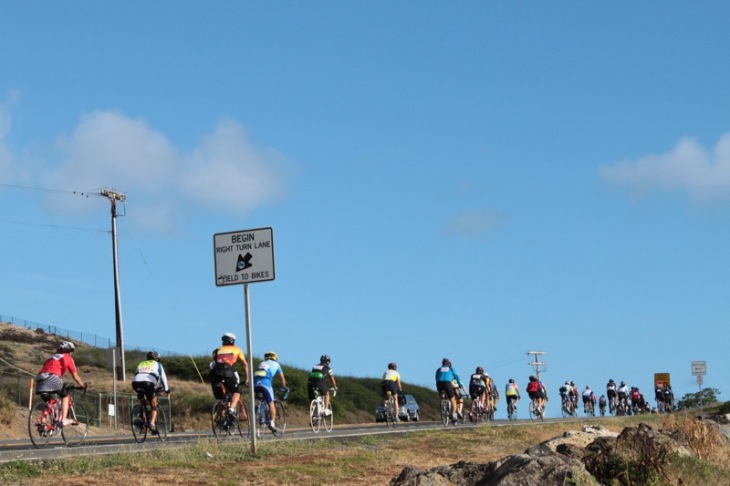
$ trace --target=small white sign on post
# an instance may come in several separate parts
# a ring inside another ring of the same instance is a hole
[[[706,366],[706,362],[704,361],[694,361],[691,363],[692,369],[692,374],[698,376],[707,374]]]
[[[215,275],[216,286],[222,286],[253,283],[275,279],[273,238],[273,231],[271,227],[257,229],[215,234],[214,241]]]
[[[109,417],[114,417],[115,415],[115,408],[114,404],[108,404],[108,406],[107,413]]]

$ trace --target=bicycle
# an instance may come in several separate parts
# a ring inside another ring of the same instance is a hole
[[[276,415],[277,429],[271,428],[271,420],[269,412],[269,408],[262,392],[256,392],[255,395],[256,400],[255,404],[256,432],[258,438],[263,438],[264,430],[267,426],[275,437],[282,437],[286,428],[286,417],[285,410],[282,401],[287,400],[289,389],[284,387],[278,390],[280,398],[275,396],[273,401],[276,411]]]
[[[617,398],[616,395],[614,395],[610,397],[609,404],[609,411],[610,415],[616,415],[617,402]]]
[[[211,422],[214,435],[219,439],[237,433],[242,437],[248,437],[250,433],[249,427],[248,412],[242,396],[238,402],[233,416],[228,413],[233,393],[226,390],[225,384],[222,381],[220,384],[224,398],[218,400],[214,403],[211,415]]]
[[[563,417],[573,417],[575,414],[574,405],[573,400],[566,396],[562,396],[562,400],[561,411]]]
[[[606,410],[606,403],[600,403],[599,406],[600,416],[603,417],[605,416]]]
[[[489,419],[489,405],[485,406],[482,400],[481,395],[477,395],[472,401],[470,409],[469,416],[470,421],[477,424]]]
[[[156,431],[151,428],[151,405],[147,399],[144,392],[138,392],[138,398],[139,402],[133,406],[130,416],[131,426],[134,439],[137,443],[141,443],[145,441],[148,434],[153,435],[157,435],[161,442],[165,441],[167,434],[167,424],[164,412],[158,405],[156,424]],[[158,394],[163,390],[160,386],[155,390]]]
[[[586,415],[586,416],[595,417],[595,412],[594,405],[592,401],[587,401],[589,402],[584,402],[584,411]]]
[[[41,448],[48,444],[53,435],[59,433],[67,446],[72,447],[81,444],[88,435],[89,425],[89,415],[85,405],[74,402],[73,393],[69,393],[68,414],[68,420],[72,421],[68,425],[62,426],[62,405],[60,397],[56,398],[53,393],[41,393],[42,401],[37,403],[32,409],[28,417],[28,430],[31,441],[36,448]],[[84,387],[64,383],[64,389],[73,391],[83,390],[82,398],[90,384],[86,382]]]
[[[325,407],[324,400],[324,396],[322,396],[319,389],[315,387],[313,391],[315,399],[311,400],[309,416],[310,425],[314,433],[318,433],[322,424],[324,424],[326,432],[331,432],[333,425],[333,413],[331,403]],[[331,399],[336,396],[337,389],[333,388],[331,391]]]
[[[458,420],[453,420],[452,404],[451,400],[445,392],[441,392],[440,413],[442,425],[445,427],[451,422],[456,427]]]
[[[543,407],[540,407],[538,398],[531,398],[531,404],[529,410],[530,419],[534,421],[537,418],[542,421],[544,418],[544,411]]]
[[[392,394],[391,390],[386,390],[386,397],[384,403],[384,414],[386,421],[386,425],[389,427],[395,427],[395,423],[398,421],[397,416],[395,410],[395,399]]]
[[[621,416],[628,415],[630,414],[630,410],[628,406],[628,404],[625,397],[621,397],[618,401],[618,403],[615,410],[616,416]]]
[[[517,405],[518,399],[516,398],[512,399],[511,400],[509,396],[507,399],[508,404],[507,406],[508,418],[510,421],[517,420]]]

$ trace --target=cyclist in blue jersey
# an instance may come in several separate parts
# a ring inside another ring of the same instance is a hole
[[[254,373],[254,389],[255,393],[262,393],[268,405],[270,420],[269,426],[273,433],[277,431],[275,424],[276,412],[274,401],[274,393],[272,385],[273,378],[278,374],[281,381],[281,386],[286,389],[286,380],[282,369],[278,362],[278,355],[274,352],[270,351],[265,353],[264,360],[259,365],[257,369]]]
[[[449,359],[445,358],[442,361],[442,366],[437,369],[435,375],[437,392],[446,394],[450,400],[452,405],[452,420],[456,421],[461,414],[461,406],[463,406],[463,401],[459,402],[459,407],[457,410],[457,398],[459,395],[458,389],[464,387],[457,372],[453,368]]]

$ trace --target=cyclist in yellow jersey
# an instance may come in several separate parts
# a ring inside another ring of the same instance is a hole
[[[236,336],[231,333],[227,333],[222,336],[222,346],[213,351],[213,360],[210,365],[210,377],[214,395],[218,399],[223,399],[223,394],[219,383],[224,383],[226,390],[232,392],[229,414],[235,415],[235,411],[242,391],[241,380],[235,368],[236,361],[240,361],[243,366],[244,377],[243,382],[244,386],[248,384],[248,365],[244,353],[239,347],[235,346]],[[246,421],[246,416],[241,418]]]
[[[511,401],[515,401],[515,406],[520,399],[520,393],[519,388],[514,379],[510,378],[508,383],[505,387],[505,394],[508,406]]]
[[[381,389],[385,400],[387,396],[387,391],[390,391],[394,398],[395,410],[395,421],[400,421],[398,414],[399,413],[398,392],[402,390],[400,375],[397,371],[397,364],[392,362],[393,363],[389,363],[388,368],[383,375],[383,378],[381,384]]]

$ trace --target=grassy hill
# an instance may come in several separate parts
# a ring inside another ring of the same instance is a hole
[[[27,404],[27,380],[35,374],[55,348],[61,338],[43,331],[23,328],[6,323],[0,323],[0,386],[9,390],[11,398],[18,404]],[[174,423],[183,430],[207,428],[213,397],[206,379],[210,356],[167,356],[162,359],[173,393],[171,397]],[[337,376],[338,394],[332,402],[337,423],[365,423],[374,421],[374,410],[380,400],[380,379]],[[107,350],[69,339],[78,345],[74,357],[82,379],[92,382],[92,392],[110,394],[113,387],[113,375],[111,367],[107,363]],[[305,425],[309,407],[306,384],[308,371],[282,363],[290,393],[287,403],[290,421],[294,425]],[[434,391],[424,387],[403,383],[404,392],[413,395],[419,403],[421,416],[425,420],[435,420],[438,416],[438,397]],[[127,367],[127,383],[117,383],[118,394],[131,394],[130,380],[137,363],[143,359],[145,353],[140,351],[129,351],[124,354]],[[254,357],[254,366],[261,360]]]

